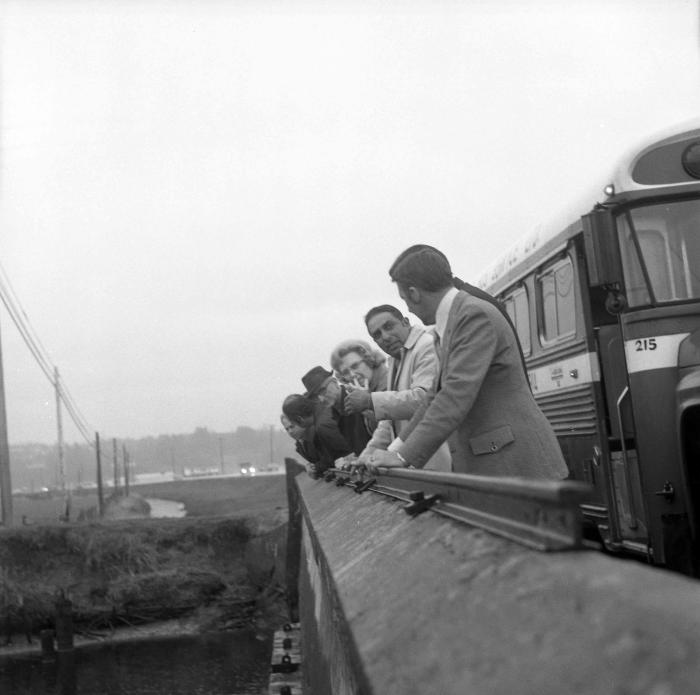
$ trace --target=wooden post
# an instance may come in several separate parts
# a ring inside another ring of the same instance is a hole
[[[268,470],[272,470],[272,468],[274,461],[274,425],[270,425],[269,434],[269,466]]]
[[[74,648],[73,625],[72,602],[62,594],[56,599],[55,610],[55,622],[57,647],[59,651],[71,650]]]
[[[55,634],[53,629],[42,629],[40,632],[40,638],[42,658],[45,660],[53,660],[55,657]]]
[[[104,498],[102,474],[100,440],[99,434],[97,431],[95,434],[96,460],[96,479],[98,495],[98,517],[103,519],[104,511]]]
[[[119,486],[118,464],[117,449],[117,442],[116,438],[113,438],[113,480],[114,496],[116,497],[118,492]]]
[[[72,602],[61,592],[57,598],[55,609],[56,645],[57,645],[58,681],[60,695],[75,695],[77,689],[76,672]]]
[[[10,527],[13,523],[12,492],[10,464],[6,413],[4,381],[2,359],[2,350],[0,345],[0,505],[2,509],[2,524]]]
[[[124,474],[124,484],[125,496],[129,496],[129,456],[127,451],[125,445],[122,445],[123,466]]]

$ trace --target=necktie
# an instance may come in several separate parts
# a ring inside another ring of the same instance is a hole
[[[443,358],[441,347],[440,337],[435,331],[434,336],[435,348],[438,360],[438,375],[437,380],[436,391],[440,389],[442,372]]]
[[[406,352],[406,348],[402,347],[400,351],[400,356],[396,359],[394,359],[392,367],[391,391],[397,391],[401,370],[403,366],[403,362]],[[397,421],[391,420],[391,426],[394,438],[399,434],[396,422]]]
[[[406,350],[402,347],[400,352],[400,356],[394,360],[393,364],[391,384],[391,390],[393,391],[397,390],[397,387],[401,371]]]

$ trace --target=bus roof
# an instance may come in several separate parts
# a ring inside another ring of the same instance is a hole
[[[490,266],[486,270],[477,280],[476,285],[492,294],[496,295],[530,271],[531,268],[556,251],[558,247],[563,249],[570,238],[579,232],[581,227],[579,220],[563,228],[559,226],[538,227],[535,231],[523,238]]]
[[[700,120],[695,119],[681,125],[665,130],[647,138],[621,158],[608,185],[612,187],[613,195],[680,185],[698,185],[698,179],[691,176],[683,169],[682,154],[686,147],[694,141],[700,140]]]
[[[607,183],[612,195],[616,197],[625,192],[648,190],[685,184],[698,186],[700,182],[682,171],[680,153],[691,140],[700,140],[700,118],[680,125],[673,127],[646,139],[621,157],[612,177]],[[545,226],[541,226],[520,240],[488,267],[475,283],[478,287],[496,295],[528,273],[534,267],[556,251],[558,247],[563,249],[569,239],[581,231],[581,215],[589,211],[596,202],[594,194],[582,203],[575,213],[571,213],[565,218],[560,217]]]

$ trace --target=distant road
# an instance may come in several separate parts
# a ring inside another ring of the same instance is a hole
[[[282,511],[286,512],[287,505],[285,476],[280,472],[264,472],[253,476],[228,475],[193,477],[170,481],[132,485],[129,489],[145,498],[152,498],[184,504],[188,516],[250,516],[279,517]],[[19,526],[24,522],[31,524],[57,523],[66,502],[62,494],[55,493],[48,497],[31,497],[27,495],[15,495],[13,499],[13,509],[14,525]],[[97,494],[95,489],[75,491],[71,496],[71,521],[77,520],[81,510],[85,513],[97,506]],[[109,487],[105,492],[105,499],[113,492]]]

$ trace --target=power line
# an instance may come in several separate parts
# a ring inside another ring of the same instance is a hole
[[[79,431],[89,444],[93,445],[87,424],[74,403],[71,399],[68,397],[59,375],[56,386],[60,400],[65,406],[68,412]]]
[[[16,302],[8,291],[5,282],[7,281],[0,278],[0,296],[12,319],[19,331],[22,338],[42,370],[49,380],[53,383],[53,368],[51,362],[42,346],[33,338],[28,325],[23,319]]]
[[[61,402],[65,405],[66,409],[79,432],[90,446],[95,447],[91,434],[91,429],[71,395],[58,375],[47,351],[39,339],[30,322],[14,290],[4,269],[0,263],[0,297],[28,349],[43,372],[56,391]]]
[[[89,438],[90,428],[86,419],[80,411],[74,399],[59,376],[60,385],[58,385],[60,392],[60,396],[62,401],[71,414],[71,416],[74,421],[83,434],[84,437]]]
[[[28,317],[22,306],[16,293],[2,264],[0,264],[0,278],[9,293],[14,305],[18,308],[23,318],[23,322],[31,332],[33,336],[33,340],[41,349],[43,355],[48,356],[48,352],[44,347],[32,327]],[[47,358],[49,362],[51,361]]]

